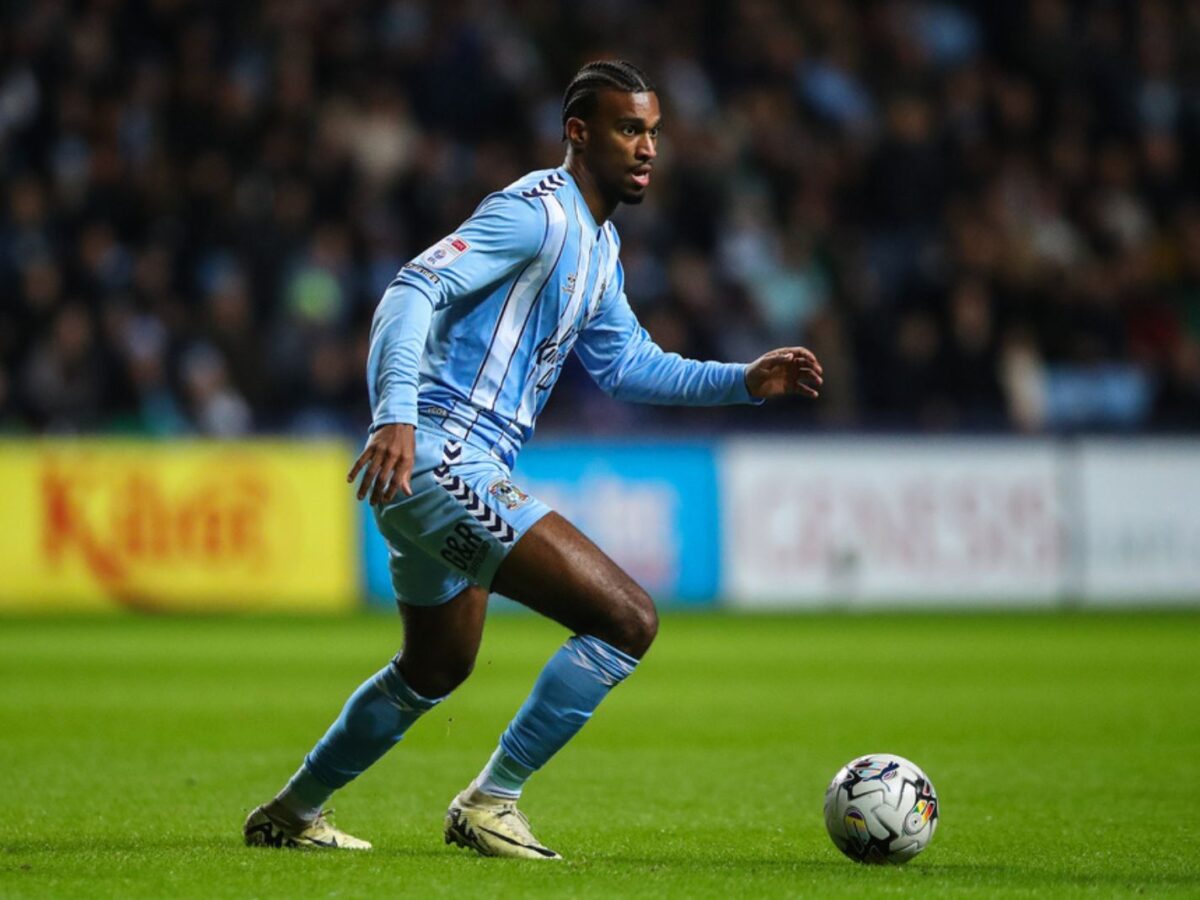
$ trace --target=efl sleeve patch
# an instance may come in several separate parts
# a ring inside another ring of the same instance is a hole
[[[450,235],[440,241],[424,253],[421,257],[422,263],[430,268],[439,269],[449,266],[470,249],[470,244],[458,235]]]

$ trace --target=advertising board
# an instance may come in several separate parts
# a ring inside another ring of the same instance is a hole
[[[1077,459],[1078,490],[1081,506],[1082,581],[1079,593],[1085,603],[1100,605],[1140,603],[1195,603],[1200,596],[1200,447],[1194,442],[1157,440],[1088,440],[1079,447]]]
[[[1043,605],[1055,602],[1068,560],[1065,513],[1058,488],[1054,447],[1051,443],[906,440],[798,441],[739,439],[723,444],[721,465],[725,576],[723,591],[734,605],[746,607],[906,604],[969,603]]]
[[[264,610],[329,610],[351,608],[357,599],[351,506],[344,480],[346,449],[335,443],[161,443],[134,441],[66,441],[0,442],[0,534],[0,607],[14,609]]]

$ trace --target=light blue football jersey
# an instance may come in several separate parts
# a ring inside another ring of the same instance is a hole
[[[617,399],[661,404],[708,405],[757,402],[746,391],[744,364],[693,361],[661,350],[638,323],[625,295],[619,236],[611,221],[598,226],[568,170],[561,168],[532,172],[501,191],[487,196],[464,225],[406,264],[384,294],[373,320],[368,365],[368,381],[373,414],[372,430],[391,423],[418,424],[418,415],[432,417],[444,430],[489,453],[511,467],[520,448],[529,437],[571,350],[602,389]]]

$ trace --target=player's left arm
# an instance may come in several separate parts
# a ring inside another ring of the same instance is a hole
[[[692,405],[718,405],[761,402],[768,398],[797,395],[816,398],[822,382],[822,367],[814,354],[804,347],[787,347],[770,351],[749,364],[691,360],[662,350],[638,322],[623,291],[623,273],[618,263],[616,277],[595,315],[581,332],[574,349],[585,368],[601,388],[616,399],[655,404]]]

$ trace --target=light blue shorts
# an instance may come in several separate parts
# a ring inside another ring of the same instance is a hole
[[[447,602],[471,584],[490,588],[497,569],[521,535],[552,510],[512,483],[510,470],[491,455],[448,434],[423,418],[416,432],[416,457],[411,479],[413,497],[399,492],[389,505],[374,507],[375,521],[388,546],[391,577],[398,603],[429,607]]]

